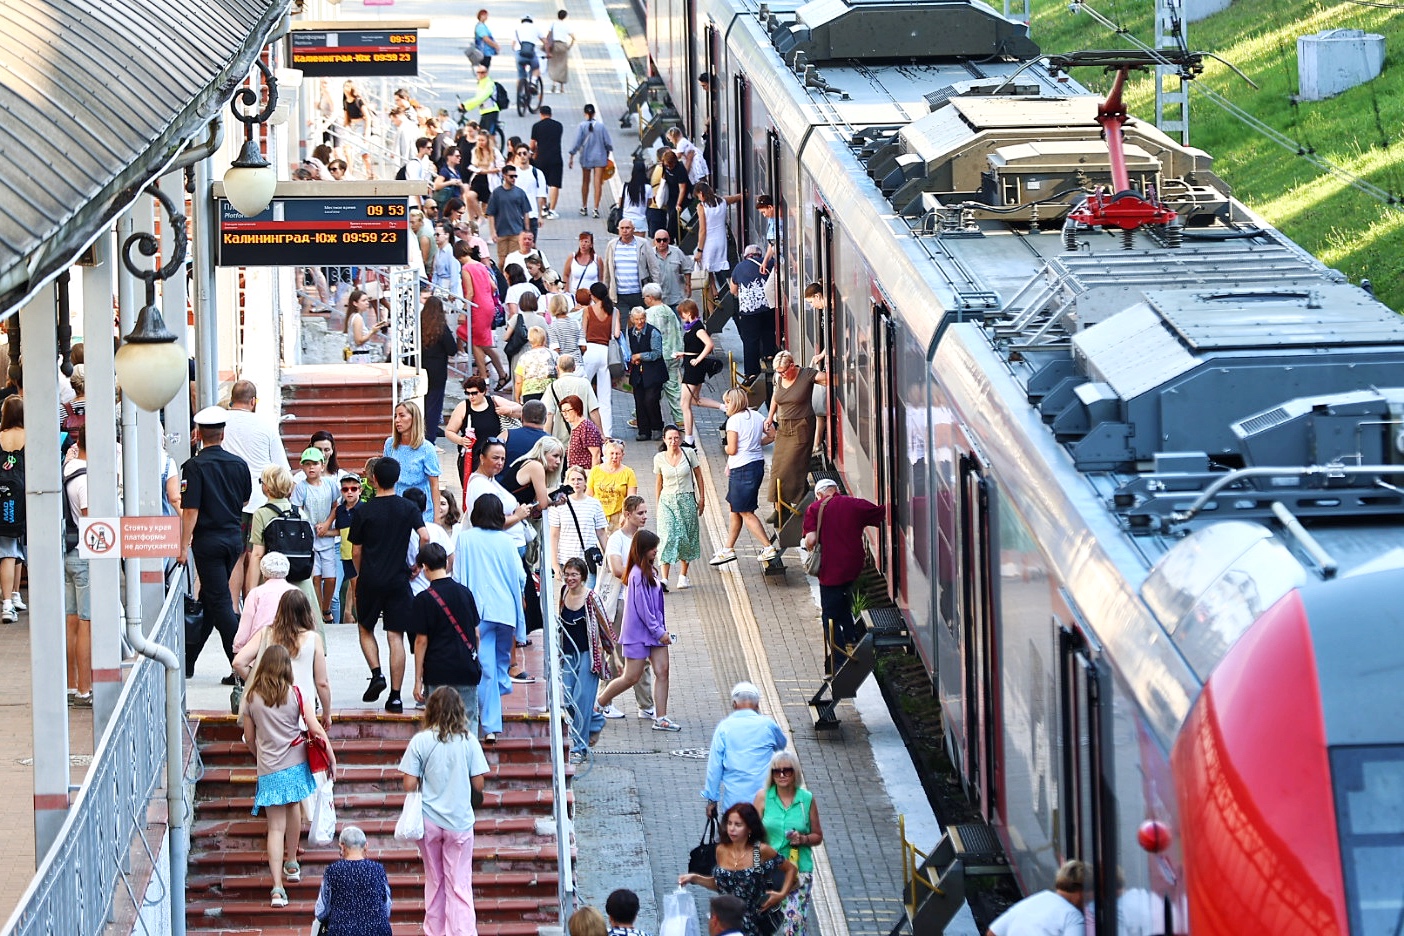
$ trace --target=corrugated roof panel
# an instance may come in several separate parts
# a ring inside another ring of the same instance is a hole
[[[71,262],[73,255],[104,225],[224,106],[290,3],[285,0],[6,0],[0,6],[0,96],[0,314],[5,314],[48,277]]]

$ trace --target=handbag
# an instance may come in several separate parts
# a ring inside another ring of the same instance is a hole
[[[764,285],[765,304],[768,308],[773,310],[779,307],[778,286],[778,267],[774,267],[767,276]]]
[[[753,914],[757,931],[763,936],[771,936],[779,931],[785,922],[783,897],[777,905],[769,910],[762,910],[757,907]],[[785,874],[783,867],[778,863],[765,873],[766,890],[784,893]],[[753,850],[753,866],[757,867],[761,865],[759,845],[754,845]],[[765,896],[764,891],[761,896],[763,901]]]
[[[313,735],[308,731],[304,731],[301,737],[295,743],[305,743],[307,747],[307,760],[309,771],[314,774],[321,772],[330,773],[332,760],[327,740],[321,736]],[[303,699],[299,687],[293,686],[298,699],[299,710],[303,709]]]
[[[603,168],[603,179],[607,181],[611,179],[615,176],[617,169],[615,162],[612,157],[607,157],[605,166]]]
[[[396,823],[394,834],[394,838],[399,841],[409,842],[422,840],[424,836],[424,824],[422,795],[418,790],[406,794],[401,814]]]
[[[597,545],[587,547],[584,540],[582,530],[570,499],[566,497],[565,504],[569,511],[582,549],[583,557],[589,567],[591,574],[595,574],[604,561],[603,551]]]
[[[821,544],[819,540],[819,536],[822,525],[822,518],[827,502],[821,504],[816,518],[815,541],[813,548],[809,550],[804,560],[804,567],[807,575],[818,577],[821,563]]]
[[[506,339],[504,346],[504,354],[510,359],[529,344],[528,333],[523,315],[519,313],[515,318],[515,323]]]
[[[709,817],[698,845],[693,847],[689,852],[688,873],[709,877],[713,877],[716,867],[716,858],[718,827],[717,818]]]
[[[425,590],[431,595],[469,650],[470,661],[467,671],[466,685],[476,685],[481,681],[482,671],[475,642],[470,640],[443,599],[432,586]]]
[[[611,380],[617,380],[623,377],[625,370],[625,359],[618,341],[612,339],[608,345],[608,366]]]
[[[607,229],[608,233],[617,235],[619,224],[622,219],[622,206],[616,203],[609,211],[607,219]]]
[[[183,598],[184,630],[186,653],[186,679],[193,678],[195,663],[204,638],[204,612],[202,600],[193,597],[193,576],[191,571],[192,557],[185,565],[185,593]]]

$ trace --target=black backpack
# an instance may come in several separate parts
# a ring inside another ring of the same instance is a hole
[[[407,180],[407,163],[400,167],[395,176],[395,180],[402,181]]]
[[[12,452],[0,450],[0,536],[19,538],[25,535],[26,525],[25,475],[24,454],[22,450]]]
[[[65,553],[70,552],[78,548],[79,541],[79,518],[73,514],[68,493],[69,485],[74,481],[87,475],[87,468],[83,467],[63,478],[63,498],[62,496],[64,548]]]
[[[498,108],[505,110],[511,105],[511,99],[507,90],[501,82],[495,82],[495,102]]]
[[[265,508],[273,512],[274,516],[269,520],[264,530],[264,542],[265,552],[277,552],[286,556],[289,562],[288,582],[305,581],[313,575],[313,560],[314,529],[310,521],[304,519],[296,505],[284,511],[271,504],[264,504]]]

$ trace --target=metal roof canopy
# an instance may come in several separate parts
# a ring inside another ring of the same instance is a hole
[[[0,251],[0,318],[9,314],[64,268],[171,163],[182,148],[221,110],[243,80],[288,5],[288,0],[102,0],[6,0],[0,7],[0,96]]]

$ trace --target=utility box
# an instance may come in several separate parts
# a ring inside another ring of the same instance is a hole
[[[1232,0],[1183,0],[1182,11],[1184,18],[1187,23],[1197,22],[1226,9],[1230,6]]]
[[[1310,101],[1324,100],[1377,77],[1382,69],[1385,57],[1385,41],[1383,36],[1352,29],[1335,29],[1300,37],[1297,41],[1300,99]]]

